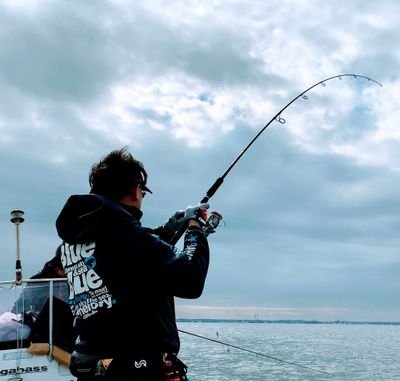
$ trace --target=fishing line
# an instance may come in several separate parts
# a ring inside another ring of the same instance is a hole
[[[196,337],[213,342],[227,346],[242,351],[254,354],[258,356],[264,357],[281,363],[305,369],[311,371],[321,373],[330,376],[335,376],[334,374],[318,369],[310,367],[297,363],[289,361],[284,360],[267,354],[251,350],[238,346],[223,342],[219,340],[213,339],[184,330],[178,329],[179,332]]]
[[[200,203],[206,203],[215,193],[222,184],[225,178],[244,154],[265,130],[275,121],[282,124],[286,124],[286,120],[282,117],[282,113],[296,101],[300,98],[308,101],[308,96],[306,95],[309,91],[318,86],[326,87],[326,83],[334,79],[342,80],[345,77],[351,77],[355,79],[360,78],[374,83],[382,87],[382,84],[373,79],[363,75],[350,73],[346,73],[329,77],[322,80],[314,84],[299,94],[276,113],[271,119],[257,134],[238,155],[229,166],[222,176],[218,177],[212,186],[208,190],[203,198],[201,199]],[[187,228],[186,224],[183,224],[174,235],[170,241],[171,244],[176,244]]]

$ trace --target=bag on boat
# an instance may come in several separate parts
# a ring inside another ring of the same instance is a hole
[[[189,381],[187,374],[187,367],[176,355],[170,354],[166,355],[149,353],[131,353],[120,356],[113,359],[102,359],[100,355],[85,354],[74,351],[71,356],[71,360],[69,368],[71,373],[80,380],[93,379],[96,377],[103,376],[107,379],[120,379],[130,374],[134,379],[136,377],[142,380],[149,380],[154,381],[158,380],[169,381]]]
[[[73,351],[71,355],[70,363],[69,367],[71,374],[80,379],[81,380],[94,378],[95,376],[104,375],[106,370],[103,364],[101,357],[97,355],[86,354],[80,353]]]

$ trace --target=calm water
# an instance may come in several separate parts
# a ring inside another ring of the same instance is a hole
[[[307,367],[328,372],[331,376],[315,371],[286,364],[182,333],[180,358],[189,366],[190,381],[243,381],[260,380],[283,381],[297,380],[312,381],[322,380],[345,381],[400,381],[400,326],[353,325],[276,324],[228,323],[179,323],[177,328],[258,352]]]
[[[181,344],[180,358],[189,366],[190,381],[256,381],[260,380],[277,381],[400,381],[400,326],[380,325],[309,324],[227,323],[215,323],[178,323],[178,328],[206,337],[257,352],[311,369],[306,369],[240,350],[186,334],[180,332]],[[16,290],[8,285],[2,285],[0,289],[0,314],[10,310],[19,296]],[[43,302],[39,288],[44,286],[40,283],[34,283],[27,291],[25,297],[25,306],[35,307],[39,299]],[[47,297],[48,287],[46,283],[44,297]],[[35,303],[29,299],[33,294]],[[317,371],[328,372],[331,376]]]

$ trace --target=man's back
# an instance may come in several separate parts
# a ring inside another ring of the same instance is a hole
[[[141,163],[132,158],[125,150],[113,152],[92,168],[90,179],[92,187],[91,194],[70,196],[56,222],[58,234],[63,241],[61,259],[70,289],[69,301],[79,335],[72,358],[71,371],[80,379],[90,368],[91,381],[103,360],[111,361],[107,375],[112,374],[111,380],[116,379],[122,374],[162,374],[165,368],[174,363],[172,374],[179,368],[183,381],[185,372],[176,357],[179,350],[179,339],[175,318],[174,297],[197,298],[202,293],[209,265],[209,250],[206,235],[196,218],[200,208],[208,205],[188,208],[184,213],[188,227],[185,234],[183,250],[179,250],[162,240],[153,230],[142,227],[140,223],[142,199],[149,190],[145,184],[147,176]]]

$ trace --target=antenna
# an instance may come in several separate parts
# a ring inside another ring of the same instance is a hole
[[[24,222],[24,212],[21,210],[13,210],[11,213],[11,217],[10,221],[15,224],[16,228],[16,283],[17,285],[21,285],[22,281],[22,270],[20,256],[20,248],[19,229],[19,225]]]

